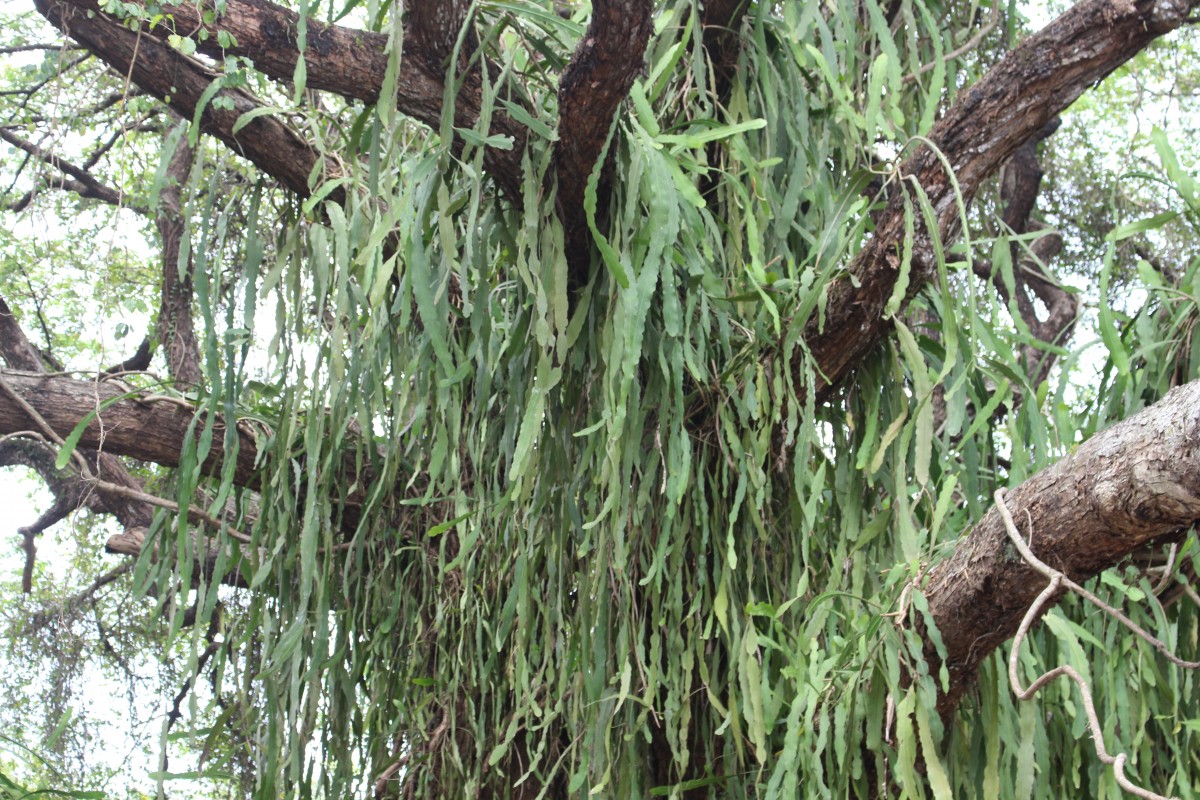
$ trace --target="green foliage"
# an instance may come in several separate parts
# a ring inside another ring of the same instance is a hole
[[[0,799],[5,800],[24,800],[35,797],[54,797],[75,798],[79,800],[103,800],[108,796],[102,791],[54,788],[49,787],[63,784],[62,775],[51,763],[10,736],[0,736],[0,787]],[[26,775],[30,772],[44,776],[30,779]]]
[[[498,66],[482,93],[488,110],[504,109],[531,131],[519,201],[501,197],[482,169],[487,128],[422,131],[387,107],[318,107],[270,98],[319,133],[326,155],[341,164],[345,203],[330,202],[330,183],[297,205],[205,151],[185,196],[207,391],[168,491],[181,504],[234,509],[249,545],[177,515],[159,515],[133,578],[151,610],[164,613],[180,674],[204,671],[212,694],[189,700],[193,739],[206,758],[192,778],[250,774],[254,796],[365,796],[382,773],[413,784],[414,796],[702,796],[721,797],[872,796],[879,788],[909,797],[1118,796],[1109,772],[1090,755],[1078,697],[1057,685],[1018,709],[1000,662],[990,660],[953,726],[945,729],[933,705],[946,677],[924,662],[929,618],[919,581],[983,512],[995,487],[1017,484],[1092,433],[1196,374],[1197,261],[1175,287],[1140,269],[1149,298],[1141,310],[1102,307],[1103,379],[1093,396],[1076,397],[1070,381],[1086,351],[1070,354],[1052,381],[1033,386],[1016,349],[1032,337],[1006,306],[972,279],[971,261],[983,253],[1004,269],[1010,246],[985,214],[964,221],[982,234],[955,248],[937,247],[939,283],[901,311],[912,240],[901,250],[895,335],[828,404],[816,402],[817,375],[801,337],[806,322],[824,319],[828,287],[872,233],[873,177],[905,198],[910,233],[930,212],[927,199],[893,173],[891,158],[930,130],[940,102],[979,73],[978,55],[946,63],[942,57],[970,35],[974,9],[904,0],[889,20],[880,4],[753,4],[745,24],[746,45],[727,101],[717,104],[692,2],[661,3],[647,64],[612,132],[613,197],[586,196],[597,253],[589,286],[571,297],[551,173],[557,74],[581,29],[534,2],[481,2],[475,7],[482,49]],[[1108,733],[1134,756],[1127,772],[1141,784],[1191,797],[1199,727],[1194,676],[1167,668],[1110,621],[1068,602],[1032,638],[1022,657],[1025,668],[1065,660],[1090,677]],[[261,458],[261,492],[233,485],[237,436],[218,437],[215,415],[252,421]],[[1153,139],[1176,223],[1196,224],[1195,192],[1165,136]],[[1199,630],[1194,606],[1136,610],[1164,640],[1194,651]],[[1125,282],[1114,244],[1097,269],[1102,295]],[[1132,570],[1102,587],[1115,597],[1153,594]],[[236,570],[250,585],[232,614],[220,580]],[[226,472],[205,478],[198,465],[220,450]],[[193,567],[209,546],[218,551],[213,575]],[[1167,219],[1118,229],[1132,238]]]

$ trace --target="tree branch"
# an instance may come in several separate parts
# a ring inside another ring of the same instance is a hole
[[[178,466],[182,444],[189,435],[198,436],[198,432],[188,433],[197,410],[176,398],[156,398],[149,396],[129,396],[125,388],[113,382],[79,380],[59,375],[44,375],[21,371],[0,370],[0,375],[14,391],[39,413],[58,435],[65,438],[80,420],[103,405],[105,410],[91,419],[78,442],[81,447],[95,449],[102,446],[107,452],[172,467]],[[255,461],[257,450],[254,439],[249,433],[238,430],[239,450],[234,471],[234,481],[241,486],[255,487]],[[0,392],[0,434],[37,429],[36,422],[6,395]],[[222,452],[214,450],[205,459],[202,469],[206,474],[219,474],[223,464]],[[217,421],[212,440],[221,442],[225,435],[224,422]]]
[[[43,361],[25,335],[4,300],[0,297],[0,356],[11,366],[26,368],[21,374],[37,379],[44,371]],[[75,452],[94,476],[102,477],[106,484],[135,492],[141,492],[141,484],[133,478],[114,455],[100,451],[97,442],[90,445],[82,442]],[[103,509],[114,515],[126,527],[149,524],[152,518],[152,508],[134,497],[107,491],[99,501]],[[89,499],[95,487],[81,478],[68,479],[57,476],[58,470],[53,468],[54,456],[48,454],[46,466],[39,466],[40,462],[29,463],[52,488],[58,485],[57,497],[67,487],[63,480],[78,480],[83,483]],[[0,427],[0,436],[20,431],[32,431],[41,436],[38,421],[30,418],[21,407],[6,391],[0,391],[1,402],[28,423],[18,427]],[[93,393],[92,410],[100,402]],[[89,386],[86,382],[79,381],[80,386]],[[0,370],[0,375],[7,375],[8,371]],[[59,431],[60,438],[66,435]]]
[[[120,192],[103,184],[87,171],[18,136],[9,127],[0,127],[0,138],[64,174],[74,179],[73,190],[82,197],[99,200],[117,207],[129,206]]]
[[[300,56],[297,36],[300,20],[298,13],[266,0],[226,0],[221,16],[213,23],[205,22],[202,5],[187,3],[160,7],[174,20],[174,28],[160,25],[141,31],[142,51],[151,42],[163,43],[173,33],[194,34],[202,30],[210,34],[206,40],[195,37],[198,52],[219,59],[227,55],[251,57],[255,68],[270,78],[290,85]],[[388,62],[387,35],[322,23],[311,18],[306,21],[306,46],[304,54],[307,87],[370,103],[378,102]],[[441,124],[444,93],[445,59],[414,46],[402,55],[393,100],[398,111],[436,128]],[[526,129],[498,111],[493,111],[489,133],[512,137],[515,145],[509,150],[486,149],[485,167],[511,198],[520,197],[520,161],[526,139]],[[478,86],[466,86],[455,96],[455,125],[472,128],[478,123],[482,98]],[[173,99],[171,107],[190,120],[199,94],[188,103]],[[63,0],[68,4],[104,19],[91,0]],[[451,27],[456,14],[450,13],[444,24],[428,23],[443,33]],[[231,45],[222,49],[217,34],[220,30],[234,37]],[[422,31],[411,36],[416,41],[430,41],[440,34]],[[162,97],[168,93],[150,87],[135,75],[132,81]],[[283,177],[251,156],[247,156],[270,174]],[[86,41],[73,37],[95,52],[94,39]],[[465,7],[461,0],[452,0],[453,8]],[[113,65],[124,75],[129,68]],[[40,9],[52,0],[38,0]],[[415,7],[443,4],[422,2]],[[421,20],[430,18],[422,11]]]
[[[192,537],[193,564],[197,574],[210,578],[215,574],[218,561],[222,555],[222,542],[196,528]],[[145,527],[132,527],[111,536],[105,542],[104,549],[106,553],[138,558],[147,547],[146,536],[149,530]],[[221,583],[238,588],[247,588],[250,582],[239,567],[225,570],[221,578]],[[153,545],[153,556],[158,557],[158,543]]]
[[[41,80],[20,89],[0,91],[0,97],[9,96],[19,96],[23,98],[18,104],[18,108],[24,111],[30,99],[51,82],[61,77],[71,70],[87,61],[93,55],[89,52],[83,52],[82,54],[67,62],[59,64],[57,71],[49,74]],[[76,47],[63,47],[62,52],[83,49]]]
[[[1200,385],[1200,380],[1175,389],[1150,408],[1092,437],[1074,452],[1009,492],[1007,504],[1027,515],[1038,535],[1028,544],[1038,557],[1077,582],[1084,582],[1151,541],[1189,527],[1200,518]],[[933,618],[945,644],[950,685],[937,704],[944,719],[953,713],[964,691],[973,683],[979,665],[993,650],[1016,633],[1023,616],[1045,585],[1032,567],[1012,553],[1001,514],[995,506],[954,550],[952,557],[934,568],[925,592]],[[940,659],[932,649],[927,654],[935,672]]]
[[[1158,37],[1182,25],[1195,0],[1140,0],[1126,4],[1108,0],[1084,0],[1017,47],[959,99],[928,136],[942,157],[924,145],[900,165],[897,175],[920,184],[937,215],[938,233],[944,243],[957,237],[961,223],[955,187],[943,167],[942,158],[952,166],[963,203],[969,203],[979,188],[1017,148],[1031,139],[1080,95]],[[817,388],[822,395],[844,378],[891,329],[883,314],[899,273],[901,245],[905,235],[903,193],[895,191],[869,242],[847,266],[854,279],[843,278],[830,286],[825,314],[806,321],[805,339],[819,372]],[[931,233],[918,223],[906,301],[933,278],[936,268]]]
[[[0,357],[12,368],[30,372],[40,372],[43,368],[42,360],[16,320],[15,316],[4,299],[0,297]]]
[[[162,243],[161,255],[162,271],[161,297],[156,329],[156,339],[165,348],[169,373],[177,385],[183,387],[197,387],[201,385],[200,351],[194,328],[192,312],[193,284],[193,263],[190,249],[185,262],[181,263],[181,243],[186,228],[182,213],[182,187],[186,185],[193,165],[194,150],[185,137],[181,137],[168,163],[165,182],[159,195],[156,224]]]
[[[139,345],[134,354],[121,362],[105,369],[101,373],[102,377],[115,376],[129,372],[139,372],[149,369],[152,357],[151,340],[145,337]]]
[[[1036,339],[1048,347],[1031,343],[1019,345],[1019,350],[1030,386],[1037,387],[1049,373],[1057,358],[1053,348],[1064,344],[1070,336],[1078,317],[1078,300],[1045,269],[1061,251],[1064,242],[1058,232],[1049,230],[1032,216],[1043,175],[1037,156],[1037,145],[1056,131],[1062,121],[1056,117],[1016,150],[1001,171],[1001,199],[1004,204],[1003,223],[1015,235],[1046,231],[1024,247],[1014,238],[1009,247],[1014,293],[1012,298],[1001,275],[994,275],[990,264],[982,275],[980,265],[973,265],[974,272],[992,283],[1006,303],[1015,298],[1017,313]],[[1040,317],[1030,292],[1043,302],[1047,312],[1045,320]]]
[[[193,36],[198,52],[218,59],[227,55],[253,58],[255,68],[272,79],[289,83],[293,80],[300,53],[298,46],[299,13],[266,0],[228,0],[222,4],[223,12],[214,22],[207,22],[203,15],[207,7],[194,3],[164,4],[155,8],[169,15],[174,25],[160,23],[141,32],[143,39],[165,42],[170,35]],[[371,103],[377,103],[388,61],[386,49],[388,37],[384,34],[325,24],[310,18],[306,22],[306,48],[304,53],[307,87]],[[436,120],[440,114],[442,86],[439,77],[427,73],[414,64],[404,64],[403,59],[397,82],[397,107],[404,111],[404,101],[420,106],[428,104]],[[87,0],[67,0],[63,3],[111,20]],[[233,38],[220,37],[228,46],[222,47],[216,34],[223,31]],[[89,42],[80,42],[89,50],[95,51]],[[209,35],[204,40],[198,35],[202,30]],[[137,3],[144,9],[149,4]]]
[[[100,575],[86,587],[78,592],[60,601],[55,602],[40,609],[32,614],[30,620],[30,627],[36,630],[44,627],[52,620],[59,617],[67,616],[92,601],[99,590],[117,580],[122,576],[132,571],[134,567],[134,561],[127,561]]]
[[[466,21],[470,5],[469,0],[425,0],[418,2],[409,3],[407,11],[412,40],[425,57],[435,65],[440,65],[443,72],[450,69],[449,60],[455,44]],[[464,52],[461,58],[464,62],[470,53]]]
[[[593,245],[583,205],[585,187],[607,141],[614,116],[643,66],[644,55],[652,28],[652,3],[647,0],[593,0],[591,21],[570,62],[564,70],[559,84],[559,140],[556,150],[555,169],[558,183],[557,206],[564,228],[570,287],[577,289],[587,283]],[[600,180],[599,197],[606,198],[609,192],[609,177],[606,169]]]
[[[34,470],[55,498],[51,507],[42,512],[34,523],[18,529],[26,555],[22,578],[22,591],[27,594],[32,591],[33,568],[36,554],[35,537],[79,509],[86,507],[99,512],[113,513],[119,521],[145,522],[145,516],[130,513],[131,507],[122,503],[115,503],[110,506],[91,484],[83,480],[77,472],[56,469],[55,465],[56,451],[41,441],[23,438],[0,439],[0,467],[21,466]]]
[[[87,157],[81,168],[89,171],[98,164],[101,159],[120,141],[127,136],[130,131],[142,130],[152,118],[159,114],[159,109],[153,109],[148,113],[143,115],[140,119],[128,124],[123,120],[115,124],[107,139],[99,143]]]
[[[89,16],[54,0],[35,0],[36,7],[51,23],[99,57],[120,74],[127,75],[143,90],[165,99],[168,105],[187,119],[192,119],[204,93],[219,76],[198,62],[182,55],[156,39],[135,32],[99,13]],[[262,107],[249,93],[237,89],[223,88],[207,102],[200,120],[201,131],[214,136],[301,196],[309,195],[308,177],[316,163],[317,154],[298,134],[278,119],[269,115],[255,117],[235,134],[232,129],[242,115]],[[212,102],[222,97],[223,103]]]
[[[64,48],[60,42],[53,43],[20,45],[14,46],[0,47],[0,55],[9,55],[18,53],[38,51],[47,51],[51,52],[74,49],[77,48]]]

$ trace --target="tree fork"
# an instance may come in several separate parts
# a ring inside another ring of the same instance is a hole
[[[1196,0],[1145,0],[1123,3],[1112,0],[1084,0],[1026,39],[961,96],[927,137],[938,152],[923,144],[897,168],[898,179],[919,182],[937,216],[938,234],[944,244],[956,239],[961,225],[958,198],[967,206],[981,185],[1023,144],[1033,138],[1089,88],[1161,36],[1184,24]],[[872,239],[847,267],[855,279],[844,278],[831,285],[825,314],[806,321],[804,338],[813,356],[819,394],[837,385],[891,329],[885,310],[900,270],[900,247],[905,235],[905,209],[902,193],[896,191],[880,217]],[[906,304],[937,273],[931,234],[918,218]],[[954,182],[946,173],[946,163],[954,170]]]
[[[610,136],[614,117],[641,69],[652,28],[652,3],[647,0],[594,0],[590,25],[561,77],[559,88],[559,140],[555,153],[555,170],[558,184],[557,207],[564,230],[569,286],[572,293],[586,285],[594,246],[584,207],[585,187]],[[606,165],[600,165],[597,214],[611,191]]]

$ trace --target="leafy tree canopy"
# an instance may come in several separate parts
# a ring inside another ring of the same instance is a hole
[[[24,574],[6,577],[10,664],[6,693],[48,690],[1,713],[47,760],[4,751],[28,768],[0,788],[69,788],[63,775],[95,751],[70,702],[91,668],[162,690],[160,793],[182,773],[212,796],[619,797],[1119,796],[1135,788],[1194,797],[1200,720],[1194,674],[1158,651],[1196,658],[1198,627],[1193,522],[1200,518],[1197,241],[1195,0],[1085,0],[1034,32],[1013,5],[894,0],[815,4],[672,0],[277,3],[249,0],[204,4],[37,0],[1,19],[0,156],[5,224],[0,243],[0,464],[30,468],[53,497],[19,534]],[[38,535],[69,518],[81,552],[73,589],[53,579],[36,555]],[[1022,701],[1014,694],[1060,663],[1075,671]]]

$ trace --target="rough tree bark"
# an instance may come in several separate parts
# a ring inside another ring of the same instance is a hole
[[[175,384],[183,389],[200,386],[202,381],[199,346],[196,338],[192,312],[193,290],[193,260],[189,249],[185,262],[180,263],[181,245],[185,230],[183,214],[182,193],[194,161],[194,149],[185,137],[178,142],[167,167],[165,184],[160,192],[156,223],[161,241],[162,284],[159,314],[156,329],[157,342],[166,349],[168,371]]]
[[[32,432],[37,440],[32,443],[32,449],[18,454],[8,453],[13,463],[20,463],[35,469],[55,494],[58,514],[64,516],[85,502],[92,507],[112,514],[126,528],[149,525],[154,511],[143,503],[115,493],[97,493],[93,487],[67,473],[54,468],[56,451],[40,438],[39,427],[22,412],[26,424],[8,424],[0,421],[0,436],[18,432]],[[20,328],[6,302],[0,297],[0,359],[27,372],[21,374],[36,376],[45,371],[42,359]],[[79,450],[93,474],[119,486],[140,491],[141,484],[130,475],[116,455],[101,448],[102,434],[90,441],[81,442]],[[20,410],[19,403],[6,392],[0,392],[4,397],[4,406],[10,410]],[[53,523],[44,517],[29,528],[39,533]],[[53,415],[52,403],[43,407]],[[95,408],[95,401],[92,395],[90,408]],[[86,414],[75,415],[76,422]],[[30,548],[29,559],[34,556]]]
[[[1043,347],[1027,344],[1020,346],[1020,352],[1030,386],[1036,387],[1047,377],[1056,360],[1053,347],[1069,340],[1077,319],[1079,304],[1077,297],[1055,281],[1046,268],[1062,250],[1064,240],[1058,232],[1048,230],[1027,243],[1028,253],[1017,240],[1011,243],[1009,249],[1012,278],[1012,289],[990,261],[980,260],[971,265],[976,275],[992,284],[1004,302],[1011,304],[1015,301],[1016,313]],[[1014,235],[1041,232],[1046,227],[1032,217],[1043,174],[1037,156],[1037,145],[1058,129],[1061,120],[1055,119],[1017,149],[1003,168],[1001,175],[1001,199],[1004,204],[1002,222]],[[1042,319],[1032,299],[1036,296],[1048,311]]]
[[[1200,380],[1175,389],[1152,407],[1092,437],[1071,454],[1008,492],[1006,503],[1037,558],[1079,583],[1114,565],[1148,543],[1185,531],[1200,520]],[[984,658],[1013,634],[1046,581],[1022,560],[1009,541],[999,512],[993,507],[945,561],[935,567],[925,590],[931,612],[946,646],[951,688],[939,697],[939,710],[945,718],[952,714]],[[939,661],[932,648],[927,654],[934,665]]]
[[[98,452],[104,478],[140,491],[140,484],[127,474],[116,455],[173,468],[179,465],[184,442],[199,439],[201,425],[193,425],[199,410],[178,398],[130,391],[118,381],[84,380],[36,371],[0,370],[0,436],[25,431],[44,437],[40,426],[47,424],[60,439],[65,439],[82,419],[91,415],[77,443],[82,453]],[[344,509],[340,522],[347,539],[354,534],[366,499],[362,489],[375,479],[367,463],[359,464],[352,441],[342,465],[347,484],[360,487],[343,498]],[[231,476],[235,485],[258,491],[261,486],[256,465],[260,456],[257,440],[246,426],[237,425],[238,452]],[[108,511],[115,514],[127,529],[149,526],[153,509],[128,498],[104,496]],[[219,443],[201,461],[201,472],[211,476],[222,475],[225,465],[220,444],[226,435],[226,421],[218,416],[213,421],[212,441]],[[396,498],[415,496],[423,490],[422,482],[403,475],[402,482],[411,487],[397,486]],[[30,405],[42,419],[32,419],[19,401]],[[52,472],[42,476],[50,481]]]
[[[183,442],[190,436],[199,435],[189,432],[196,412],[194,408],[170,398],[151,400],[135,396],[117,400],[128,392],[120,383],[82,380],[56,375],[43,375],[39,372],[4,370],[0,374],[6,384],[32,406],[60,437],[65,438],[80,420],[98,408],[104,408],[90,420],[79,441],[80,446],[170,467],[178,466]],[[39,425],[6,392],[0,402],[0,432],[39,431]],[[247,431],[239,430],[239,450],[233,478],[239,485],[255,488],[255,440]],[[217,448],[202,464],[207,474],[220,474],[223,466],[221,452]],[[218,421],[214,438],[219,442],[224,435],[224,425]]]
[[[1016,150],[1031,139],[1090,87],[1145,48],[1152,40],[1182,25],[1195,4],[1186,0],[1145,0],[1124,3],[1113,0],[1085,0],[1021,43],[977,83],[964,91],[927,138],[940,150],[940,155],[923,146],[897,168],[898,179],[919,182],[936,213],[942,242],[956,239],[961,225],[954,186],[944,168],[942,158],[952,166],[963,201],[969,203],[980,187]],[[891,329],[883,313],[899,275],[900,245],[904,236],[904,211],[902,194],[897,190],[880,216],[872,239],[847,268],[855,280],[845,278],[831,287],[825,317],[806,321],[805,338],[818,369],[818,393],[839,383]],[[914,244],[907,300],[933,279],[937,267],[930,232],[919,227]]]
[[[92,9],[83,10],[49,0],[36,0],[35,5],[51,24],[96,55],[121,75],[128,75],[141,89],[165,100],[172,109],[186,119],[192,119],[205,91],[219,76],[198,61],[186,57],[156,39],[142,35]],[[239,89],[222,88],[216,96],[228,101],[227,105],[208,102],[200,118],[201,130],[225,143],[234,152],[245,157],[288,189],[303,197],[309,195],[308,177],[316,163],[316,152],[298,134],[272,115],[257,116],[235,135],[232,129],[242,115],[261,108],[261,104],[248,93]]]
[[[556,151],[556,170],[558,183],[557,206],[563,223],[567,258],[570,268],[568,283],[574,291],[586,284],[593,248],[584,209],[584,190],[593,168],[607,141],[614,116],[642,67],[643,56],[652,28],[652,3],[648,0],[595,0],[592,21],[562,75],[559,88],[559,142]],[[603,166],[599,182],[600,197],[607,196],[611,177]]]

